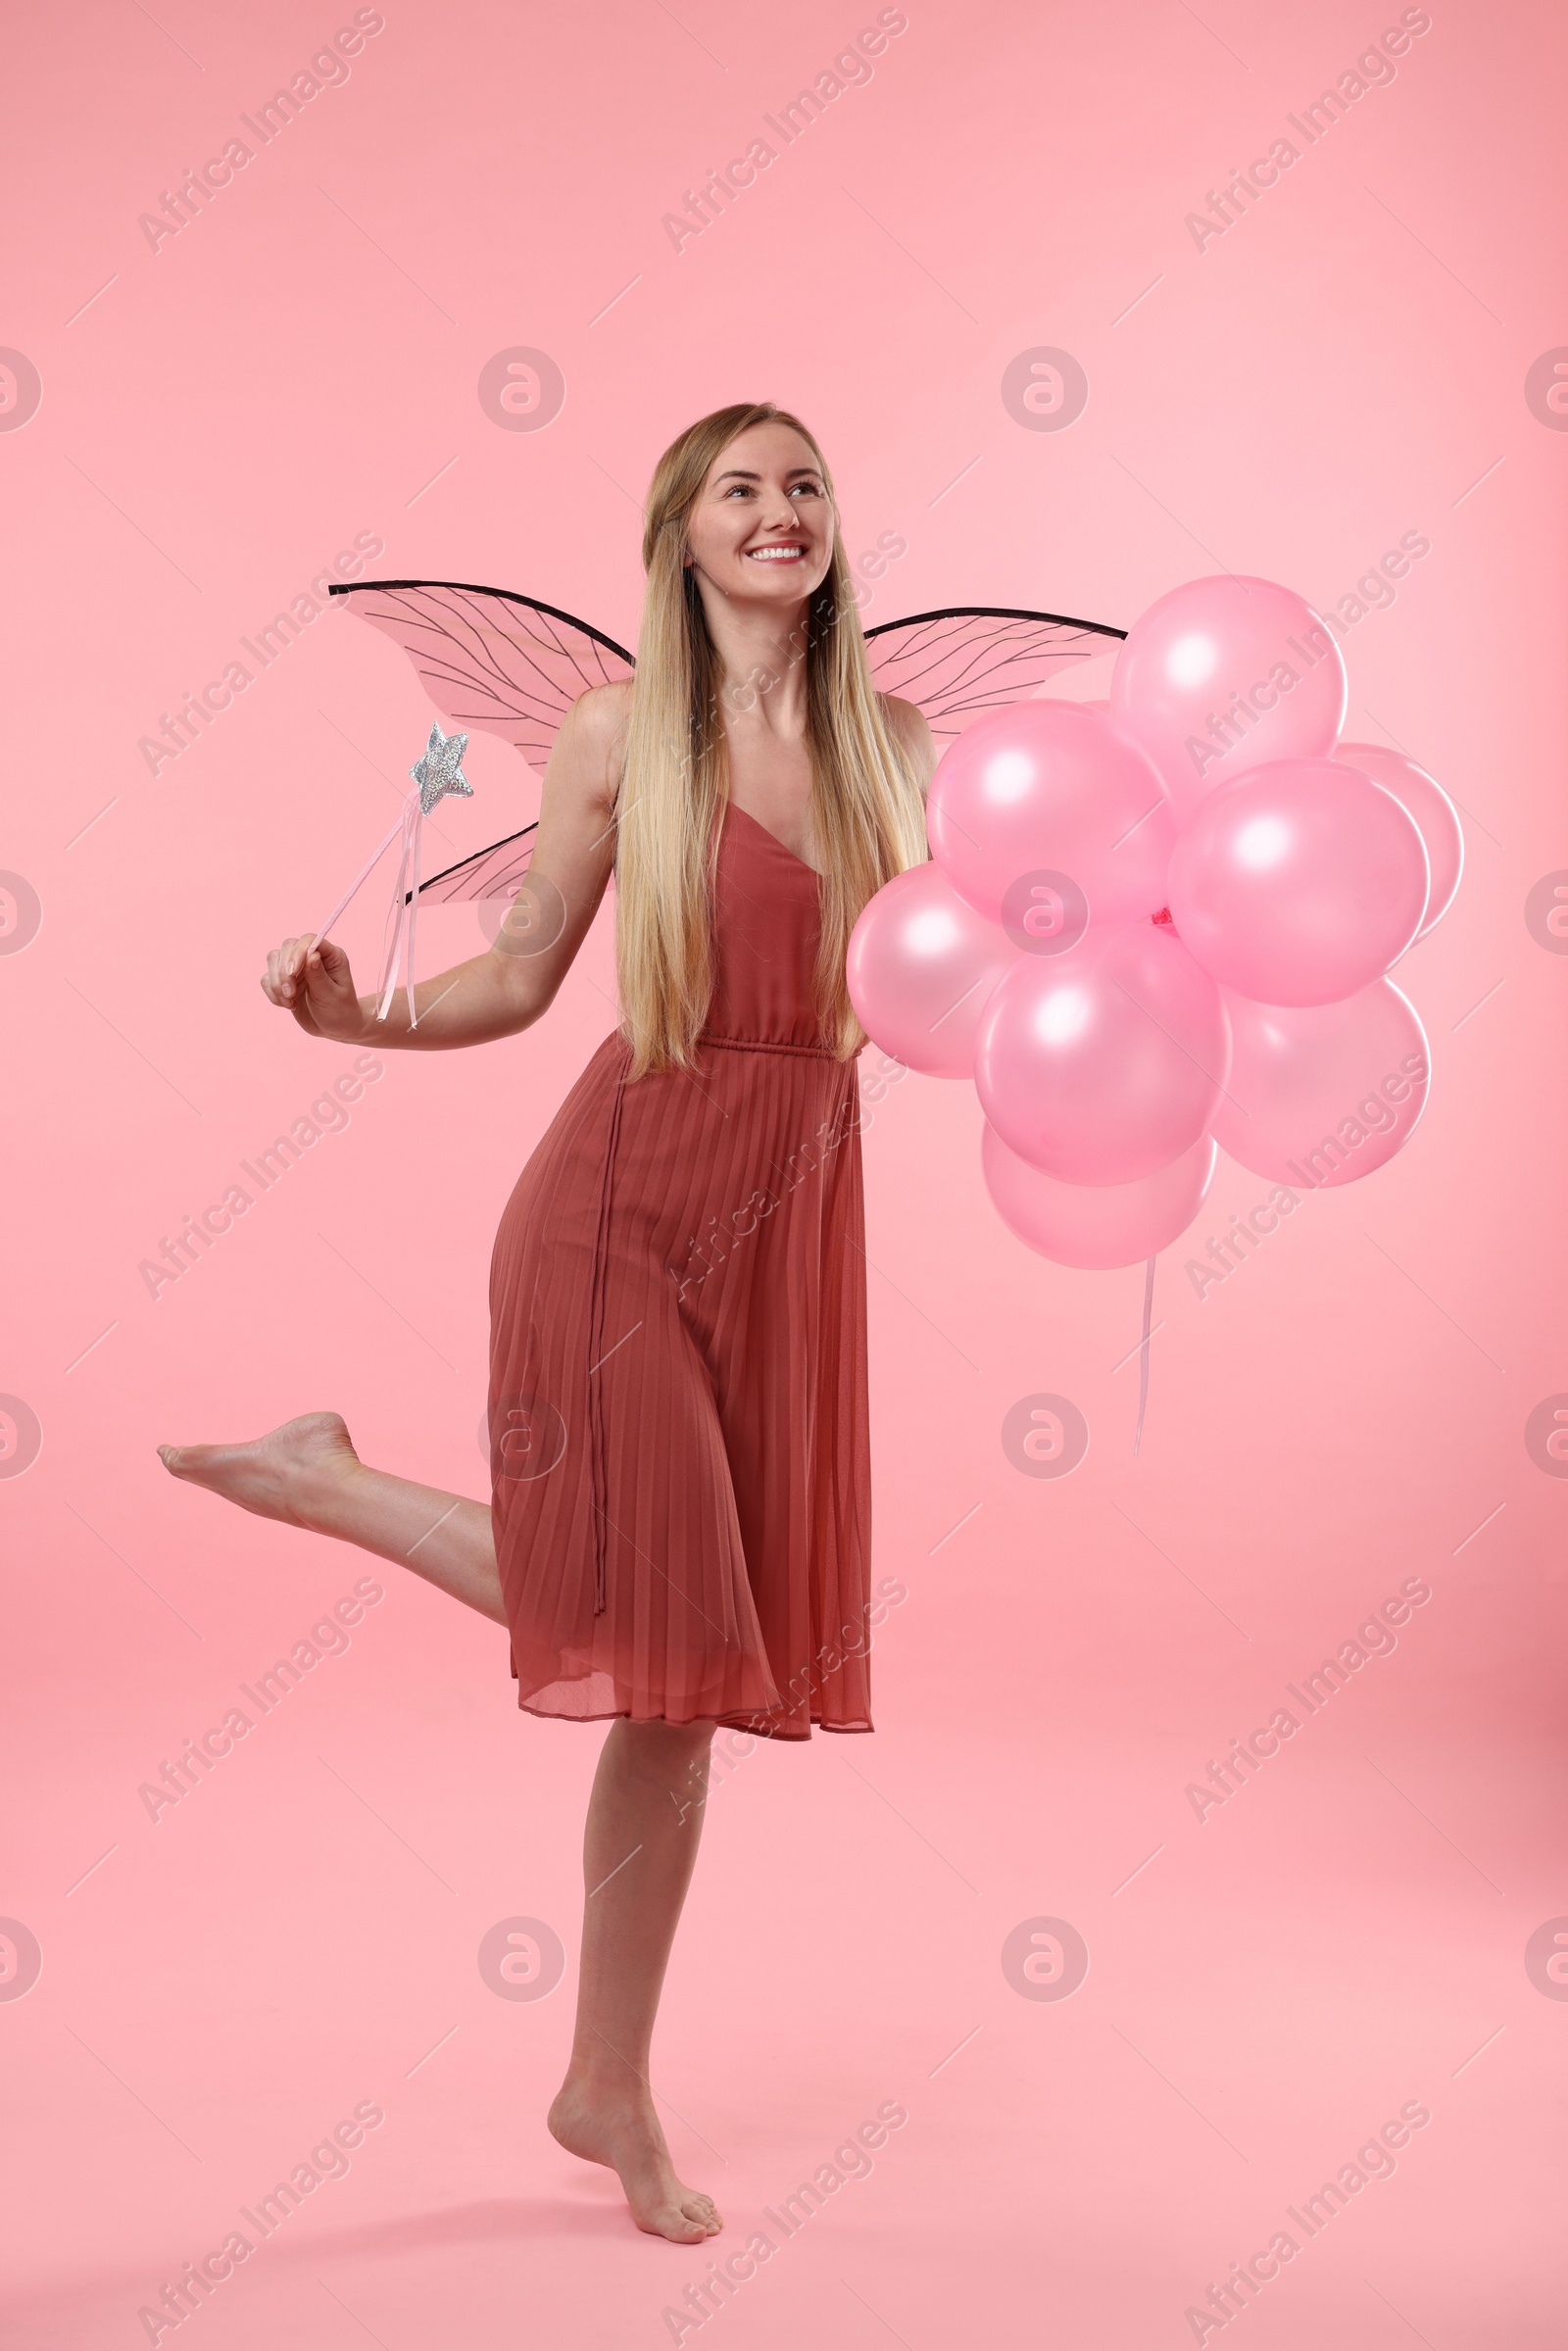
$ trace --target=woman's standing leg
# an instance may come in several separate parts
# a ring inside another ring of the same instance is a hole
[[[705,1804],[712,1722],[686,1727],[622,1719],[613,1722],[604,1743],[591,1796],[584,1840],[585,1906],[576,2029],[567,2075],[549,2114],[549,2128],[564,2147],[616,2169],[638,2227],[678,2241],[696,2241],[717,2231],[722,2222],[710,2197],[684,2186],[674,2172],[648,2079],[652,2032],[671,1945],[696,1857]]]

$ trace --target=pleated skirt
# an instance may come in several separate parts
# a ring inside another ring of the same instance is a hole
[[[599,1048],[524,1168],[501,1221],[492,1264],[490,1425],[494,1531],[520,1706],[545,1716],[721,1723],[783,1739],[869,1729],[870,1507],[862,1190],[857,1065],[819,1047],[704,1036],[692,1071],[652,1072],[628,1084],[629,1048],[617,1032]]]

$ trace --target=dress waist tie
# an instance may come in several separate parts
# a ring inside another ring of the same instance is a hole
[[[615,1085],[606,1146],[591,1287],[587,1407],[588,1411],[594,1522],[595,1592],[594,1616],[604,1614],[607,1604],[608,1492],[605,1420],[602,1390],[598,1375],[605,1351],[604,1327],[606,1274],[612,1208],[613,1171],[620,1127],[625,1079],[623,1073]]]

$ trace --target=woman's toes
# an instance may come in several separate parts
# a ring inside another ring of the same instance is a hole
[[[669,2241],[687,2243],[705,2241],[709,2231],[702,2223],[693,2219],[683,2211],[667,2208],[645,2219],[638,2218],[634,2209],[633,2218],[645,2232],[658,2234]]]
[[[206,1488],[253,1513],[296,1524],[307,1524],[316,1502],[360,1467],[344,1422],[336,1413],[319,1412],[303,1415],[257,1440],[234,1445],[159,1445],[160,1457],[172,1475]]]

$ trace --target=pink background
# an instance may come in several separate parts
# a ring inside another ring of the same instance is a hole
[[[1161,1258],[1145,1447],[1132,1456],[1142,1274],[1066,1273],[1012,1243],[983,1194],[973,1090],[906,1076],[873,1105],[866,1146],[878,1563],[908,1589],[877,1639],[877,1738],[751,1755],[717,1788],[655,2059],[676,2159],[729,2213],[728,2252],[886,2100],[909,2121],[699,2333],[735,2345],[1183,2344],[1204,2295],[1410,2101],[1432,2121],[1235,2320],[1253,2351],[1523,2350],[1560,2340],[1560,2003],[1526,1974],[1527,1938],[1567,1910],[1560,1770],[1561,1486],[1526,1452],[1526,1416],[1568,1384],[1562,1334],[1562,1004],[1568,970],[1526,927],[1527,893],[1568,860],[1563,806],[1561,481],[1568,446],[1526,402],[1526,370],[1564,339],[1561,17],[1435,0],[1430,30],[1243,220],[1200,254],[1184,220],[1398,17],[1367,5],[907,6],[907,27],[724,217],[676,254],[661,220],[873,19],[848,8],[410,6],[184,230],[151,251],[137,218],[298,71],[352,11],[89,5],[11,20],[7,344],[40,371],[42,406],[0,445],[10,525],[7,868],[38,892],[43,927],[1,965],[12,1144],[2,1389],[38,1415],[42,1453],[0,1493],[10,1631],[3,1737],[13,1801],[0,1908],[39,1939],[42,1976],[0,2015],[13,2115],[3,2154],[16,2345],[141,2342],[137,2314],[364,2099],[386,2121],[201,2310],[207,2345],[655,2344],[706,2259],[635,2235],[614,2191],[543,2134],[571,2022],[581,1816],[598,1738],[516,1715],[502,1636],[407,1577],[200,1788],[153,1824],[136,1792],[366,1573],[366,1561],[172,1486],[152,1447],[337,1405],[370,1460],[480,1493],[488,1246],[515,1171],[614,1013],[609,908],[546,1024],[480,1056],[395,1057],[353,1113],[156,1303],[136,1269],[351,1062],[268,1008],[255,984],[265,948],[320,917],[390,816],[431,712],[394,648],[333,612],[154,777],[137,744],[363,531],[385,542],[370,571],[510,585],[634,635],[639,497],[660,448],[712,405],[771,396],[804,412],[833,460],[852,553],[903,534],[867,621],[956,600],[1040,606],[1124,626],[1173,583],[1222,567],[1282,580],[1329,607],[1411,528],[1432,552],[1348,636],[1350,736],[1405,748],[1462,804],[1470,861],[1455,908],[1400,968],[1435,1050],[1431,1105],[1409,1148],[1367,1183],[1318,1195],[1200,1302],[1181,1264],[1267,1188],[1225,1157],[1195,1234]],[[1254,1782],[1200,1823],[1184,1790],[1411,1576],[1432,1597]],[[1007,1411],[1041,1391],[1070,1396],[1090,1424],[1089,1457],[1061,1482],[1020,1476],[1000,1443]],[[519,1914],[561,1934],[567,1974],[538,2004],[497,1998],[475,1965],[482,1935]],[[1005,1937],[1040,1916],[1068,1920],[1089,1945],[1088,1980],[1063,2002],[1022,1998],[1001,1964]],[[1091,396],[1068,430],[1022,430],[1000,397],[1007,364],[1037,345],[1073,353]],[[475,392],[485,363],[514,345],[548,352],[567,390],[546,430],[500,430]],[[459,849],[532,815],[537,785],[502,744],[474,738],[475,803],[439,815]],[[475,950],[472,907],[424,923],[426,970]]]

